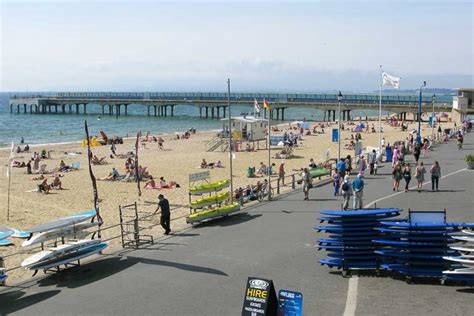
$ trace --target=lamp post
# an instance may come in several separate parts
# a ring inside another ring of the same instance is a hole
[[[228,122],[229,126],[228,130],[229,134],[229,162],[230,180],[231,204],[233,201],[233,193],[234,195],[233,188],[233,164],[232,166],[233,161],[232,142],[232,124],[231,113],[230,92],[230,79],[227,80],[228,91],[227,95],[228,115]]]
[[[436,96],[437,95],[433,94],[432,99],[432,125],[431,123],[432,129],[432,141],[434,141],[434,125],[436,117],[435,112],[435,106]]]
[[[341,105],[342,97],[343,97],[341,92],[340,90],[337,96],[338,104],[338,144],[338,161],[340,161],[341,153],[341,113]]]
[[[421,87],[420,85],[419,98],[418,117],[418,125],[417,142],[420,146],[421,144],[421,121],[422,107],[421,109],[422,103],[422,90],[425,86],[426,88],[426,81],[423,81],[423,85]]]

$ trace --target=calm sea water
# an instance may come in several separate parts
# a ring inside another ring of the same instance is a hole
[[[79,141],[85,137],[84,126],[84,120],[88,121],[90,135],[98,135],[99,131],[103,130],[110,136],[118,136],[135,135],[139,131],[145,132],[149,131],[154,134],[163,133],[183,132],[191,127],[195,127],[198,131],[222,128],[222,122],[216,119],[200,119],[198,108],[185,105],[175,106],[174,117],[147,117],[145,107],[138,105],[129,105],[128,110],[129,115],[116,117],[100,114],[100,106],[88,106],[88,115],[66,114],[11,114],[9,107],[9,93],[0,93],[0,147],[9,147],[12,140],[18,144],[22,136],[27,144],[40,144]],[[304,118],[308,120],[323,120],[323,112],[315,109],[286,109],[285,114],[285,121],[300,120]],[[232,115],[253,111],[253,107],[250,103],[249,106],[232,106]],[[359,110],[353,110],[352,117],[378,115],[377,111]]]

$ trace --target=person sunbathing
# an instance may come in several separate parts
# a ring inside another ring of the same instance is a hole
[[[159,137],[158,136],[158,140],[157,140],[159,148],[161,149],[165,149],[164,148],[163,146],[164,142],[163,138]]]
[[[208,164],[206,160],[204,159],[203,158],[200,166],[202,168],[207,168],[208,166]]]
[[[123,178],[124,181],[134,181],[135,179],[135,173],[134,169],[130,169],[132,168],[128,169],[127,168],[125,176]]]
[[[260,167],[257,172],[258,175],[264,175],[266,173],[267,169],[266,165],[262,162],[260,163]]]
[[[62,190],[62,183],[60,179],[59,180],[59,176],[56,175],[51,185],[51,188],[56,188]]]
[[[149,181],[146,182],[144,188],[148,188],[152,189],[157,188],[156,186],[156,182],[155,182],[153,177],[150,175]]]
[[[114,168],[112,168],[112,170],[107,177],[103,178],[98,178],[98,180],[113,181],[119,180],[121,177],[117,170]]]
[[[12,160],[12,167],[17,168],[19,168],[26,167],[26,166],[25,162],[22,162],[14,160],[13,162]]]
[[[41,184],[38,185],[38,192],[41,193],[48,194],[51,189],[51,187],[48,183],[47,185],[47,179],[44,179]]]
[[[164,178],[165,177],[160,177],[160,188],[168,188],[181,187],[174,181],[170,181],[168,184],[166,181]]]
[[[96,155],[94,155],[91,160],[94,165],[102,165],[106,163],[105,159],[107,158],[105,157],[103,157],[99,159]]]
[[[138,170],[138,174],[140,178],[140,179],[145,178],[149,178],[150,176],[149,172],[147,171],[147,167],[143,167],[140,165],[139,164]]]
[[[221,161],[219,159],[214,165],[215,168],[224,168],[224,167]]]
[[[45,177],[42,173],[41,175],[35,177],[29,178],[32,180],[36,180],[34,181],[39,180],[44,180],[45,178]]]

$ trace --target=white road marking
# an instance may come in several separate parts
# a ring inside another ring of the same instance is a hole
[[[349,279],[348,289],[345,308],[343,316],[354,316],[356,311],[357,304],[358,280],[358,276],[354,276]],[[396,196],[400,194],[405,193],[404,191],[400,191],[386,196],[373,201],[366,205],[365,207],[370,207],[376,203],[389,198]],[[445,175],[440,178],[442,179],[448,177],[467,170],[468,169],[464,168]],[[427,181],[422,185],[426,185],[431,183],[431,181]],[[410,188],[411,190],[416,189],[416,185]]]

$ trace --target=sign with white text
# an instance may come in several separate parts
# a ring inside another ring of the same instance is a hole
[[[249,316],[277,316],[277,308],[278,306],[276,294],[272,280],[269,280],[249,277],[247,283],[242,311],[242,315]]]

